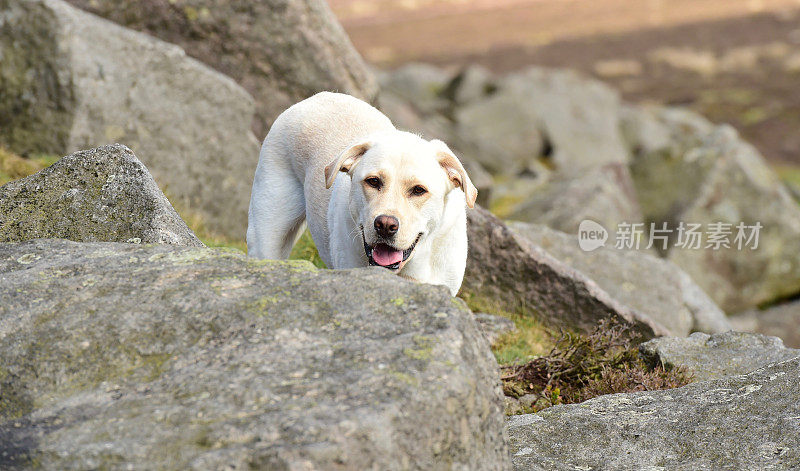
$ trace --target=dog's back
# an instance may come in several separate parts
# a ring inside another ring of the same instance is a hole
[[[322,92],[296,104],[284,111],[276,120],[263,143],[255,176],[251,197],[247,235],[248,255],[258,258],[283,259],[288,257],[306,218],[306,211],[315,213],[309,218],[310,228],[323,259],[328,258],[327,212],[330,190],[325,187],[324,168],[343,151],[356,141],[378,131],[394,129],[389,119],[369,104],[345,94]]]

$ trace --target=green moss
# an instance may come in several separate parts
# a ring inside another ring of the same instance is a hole
[[[500,365],[506,365],[528,360],[546,354],[553,346],[555,341],[552,331],[546,327],[529,314],[520,312],[512,312],[504,310],[492,300],[468,293],[461,293],[462,297],[467,306],[474,312],[483,312],[508,318],[514,322],[516,330],[508,333],[499,338],[492,347],[495,357]]]
[[[391,303],[399,307],[404,305],[404,301],[403,298],[394,298],[390,300]]]

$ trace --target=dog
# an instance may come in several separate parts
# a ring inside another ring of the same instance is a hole
[[[247,237],[248,255],[255,258],[287,259],[306,222],[321,258],[329,268],[344,269],[376,265],[416,281],[447,286],[454,297],[460,289],[466,265],[467,253],[466,209],[474,207],[477,191],[459,160],[443,141],[424,139],[417,135],[396,129],[385,115],[367,103],[346,94],[322,92],[291,106],[276,119],[263,143],[254,179],[249,210]]]

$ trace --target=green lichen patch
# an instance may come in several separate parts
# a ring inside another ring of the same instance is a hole
[[[415,347],[409,347],[404,349],[403,353],[408,357],[417,360],[427,362],[431,360],[433,355],[433,348],[435,344],[435,339],[422,335],[417,335],[413,337]]]

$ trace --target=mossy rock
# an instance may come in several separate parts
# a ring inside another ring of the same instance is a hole
[[[147,243],[161,243],[191,246],[203,246],[174,210],[145,167],[128,148],[119,144],[75,153],[63,158],[51,166],[35,174],[0,187],[0,242],[21,241],[38,238],[60,238],[86,242],[95,241]]]
[[[239,469],[507,469],[508,455],[503,436],[502,399],[497,380],[497,365],[468,308],[453,301],[447,289],[404,280],[377,267],[343,271],[316,269],[310,262],[253,260],[235,251],[190,247],[39,240],[0,244],[0,348],[0,450],[0,468],[91,469],[217,469],[229,466]]]

